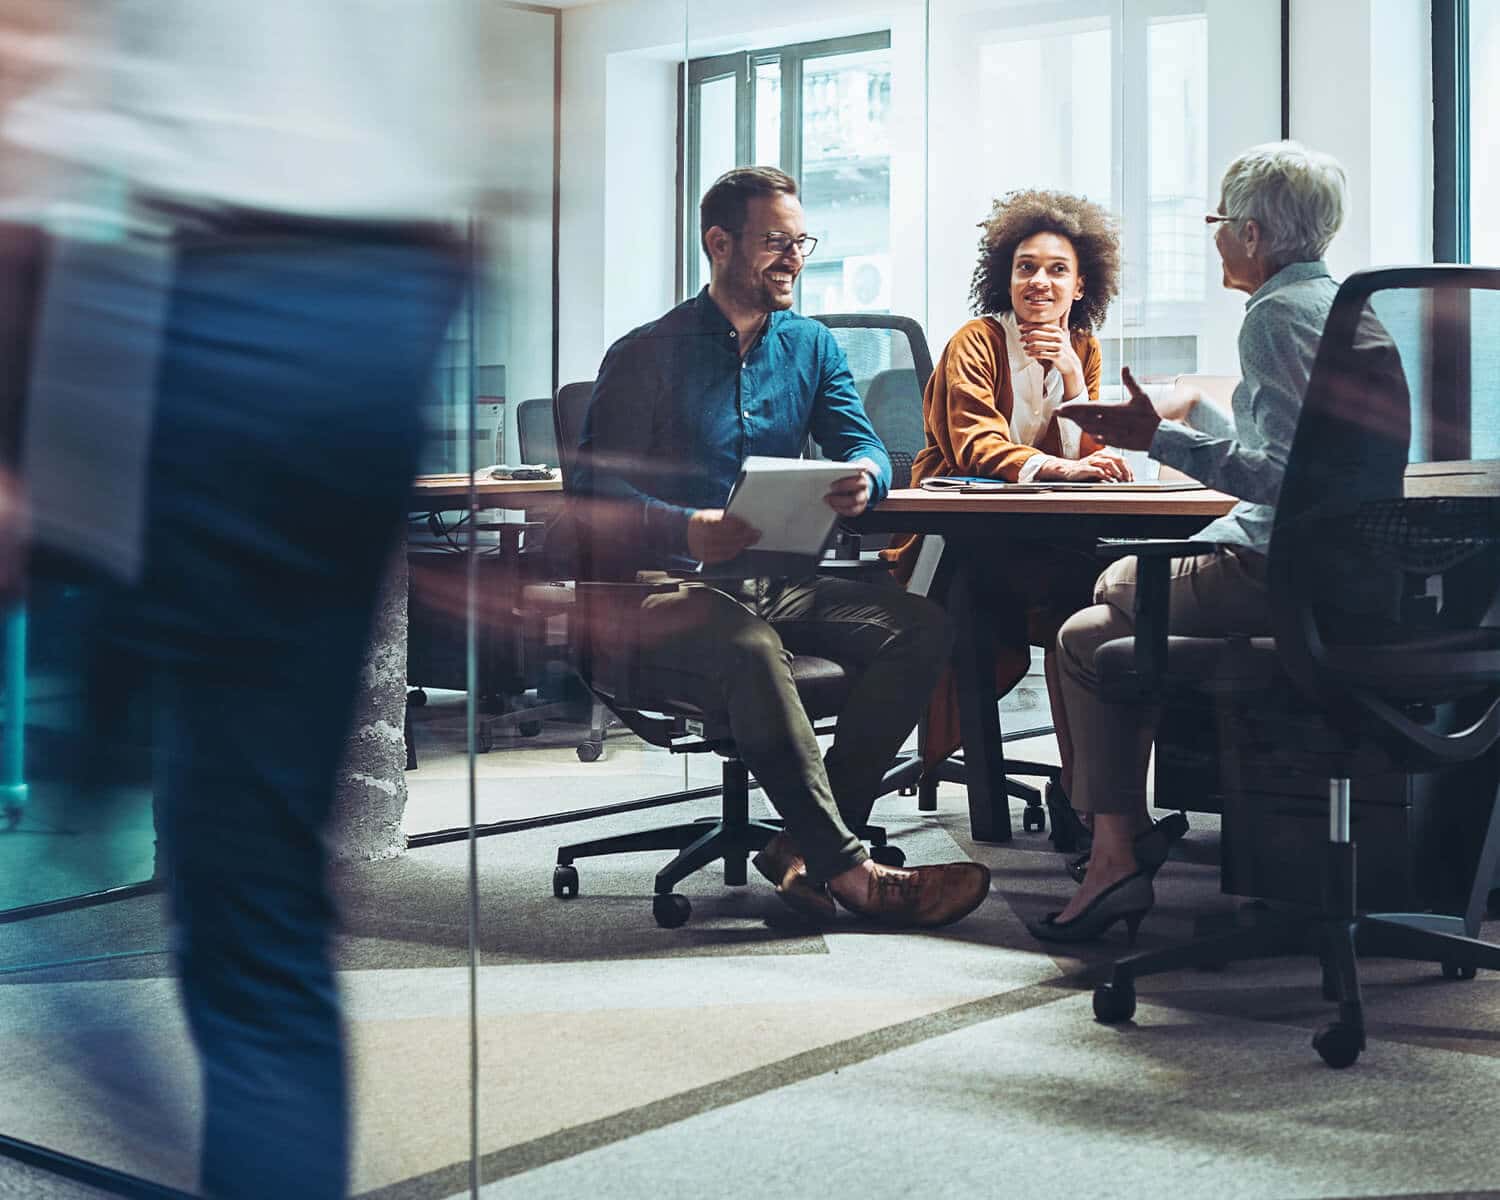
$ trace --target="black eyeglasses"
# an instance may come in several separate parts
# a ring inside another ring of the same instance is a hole
[[[1212,225],[1219,222],[1223,222],[1240,220],[1240,218],[1220,213],[1209,213],[1204,216],[1205,224]]]
[[[805,259],[811,256],[818,242],[818,238],[805,234],[795,237],[782,232],[768,232],[763,237],[763,243],[765,248],[779,256],[785,254],[789,248],[796,246],[801,258]]]

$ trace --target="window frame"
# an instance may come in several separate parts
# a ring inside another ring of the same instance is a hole
[[[697,293],[705,281],[700,277],[700,233],[695,210],[710,181],[702,179],[698,148],[701,125],[701,85],[733,76],[736,81],[735,158],[737,163],[751,162],[755,115],[757,67],[774,62],[779,64],[781,97],[779,157],[782,169],[802,186],[802,73],[806,61],[891,48],[890,28],[863,33],[688,59],[680,99],[684,110],[678,122],[685,135],[679,155],[684,186],[679,196],[678,221],[681,232],[678,253],[679,301]],[[800,307],[800,278],[793,304]]]
[[[1433,261],[1467,263],[1471,260],[1470,223],[1470,151],[1471,105],[1469,71],[1469,0],[1432,0],[1433,142],[1434,154]]]

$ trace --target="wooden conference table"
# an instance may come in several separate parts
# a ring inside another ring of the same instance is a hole
[[[938,581],[946,583],[945,603],[955,629],[954,667],[957,683],[972,838],[981,842],[1006,842],[1013,836],[1005,784],[1006,770],[994,677],[996,642],[966,564],[1003,554],[1008,540],[1186,537],[1233,507],[1233,498],[1208,488],[1157,493],[1122,490],[1025,493],[1016,495],[943,493],[911,489],[893,491],[879,507],[853,524],[864,531],[928,533],[943,536],[945,547]],[[1500,495],[1500,461],[1413,464],[1407,471],[1407,496]]]

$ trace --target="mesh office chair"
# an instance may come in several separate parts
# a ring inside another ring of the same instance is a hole
[[[923,396],[934,365],[922,328],[914,319],[886,313],[821,314],[816,318],[830,328],[846,356],[872,424],[888,450],[893,466],[893,488],[909,488],[914,460],[925,444]],[[1026,803],[1022,827],[1028,831],[1045,831],[1047,817],[1040,789],[1008,776],[1013,774],[1044,778],[1050,791],[1057,784],[1061,769],[1050,764],[1007,758],[1007,791]],[[967,777],[961,752],[922,771],[924,755],[920,749],[901,780],[903,793],[909,792],[909,782],[916,779],[919,811],[937,811],[937,787],[941,782],[966,783]],[[927,596],[943,551],[943,538],[924,534],[919,561],[908,588]],[[889,542],[889,535],[861,535],[856,541],[844,543],[844,552],[866,553]],[[1049,723],[1004,734],[1003,741],[1021,740],[1053,732]],[[919,740],[925,736],[926,721],[920,727]]]
[[[516,409],[516,426],[521,464],[558,467],[560,463],[555,433],[552,398],[548,397],[537,397],[520,402]],[[505,462],[503,455],[497,454],[496,462]]]
[[[639,603],[611,604],[623,594],[633,602],[677,584],[597,583],[583,578],[575,584],[580,619],[575,624],[575,667],[596,698],[642,740],[675,753],[715,753],[723,759],[721,779],[722,810],[717,820],[688,822],[562,846],[558,852],[552,888],[556,898],[575,898],[580,890],[576,859],[670,848],[679,852],[654,878],[653,914],[658,924],[669,929],[686,923],[692,910],[688,899],[673,890],[679,881],[722,858],[726,885],[741,886],[747,882],[747,859],[780,830],[780,821],[752,820],[749,814],[749,773],[738,754],[724,714],[704,710],[671,693],[666,681],[643,678],[630,655],[618,656],[626,661],[606,664],[594,643],[600,629],[610,628],[624,645],[634,644],[629,615]],[[813,656],[792,655],[793,682],[817,733],[832,732],[834,718],[846,701],[852,681],[839,663]],[[555,412],[564,483],[572,476],[593,385],[571,384],[560,390]],[[870,846],[875,861],[896,867],[905,863],[904,853],[887,843],[885,830],[877,825],[856,831]],[[705,793],[700,789],[681,798],[699,798]]]
[[[1311,943],[1322,965],[1324,997],[1338,1004],[1338,1018],[1315,1036],[1313,1046],[1330,1067],[1349,1066],[1366,1045],[1355,952],[1440,963],[1447,978],[1471,979],[1479,966],[1500,970],[1500,948],[1475,939],[1500,852],[1500,796],[1441,795],[1439,810],[1467,810],[1464,826],[1448,839],[1443,877],[1472,880],[1465,893],[1431,898],[1457,913],[1359,913],[1353,825],[1379,828],[1373,812],[1351,804],[1351,780],[1378,781],[1378,769],[1421,773],[1491,754],[1500,736],[1500,630],[1493,622],[1500,581],[1500,498],[1482,493],[1495,487],[1496,474],[1457,475],[1426,489],[1438,496],[1402,498],[1423,485],[1402,479],[1410,439],[1419,456],[1469,457],[1467,429],[1451,420],[1468,412],[1471,393],[1500,396],[1500,359],[1488,340],[1471,340],[1469,329],[1492,328],[1500,315],[1500,270],[1441,266],[1357,272],[1342,285],[1325,327],[1281,489],[1267,567],[1273,638],[1166,637],[1167,571],[1171,555],[1200,552],[1199,542],[1117,547],[1140,555],[1137,637],[1104,644],[1094,660],[1107,696],[1129,704],[1183,690],[1211,696],[1236,723],[1250,722],[1258,757],[1281,770],[1320,774],[1328,779],[1327,841],[1322,844],[1322,901],[1265,917],[1248,928],[1120,961],[1093,998],[1096,1017],[1104,1024],[1128,1020],[1135,1011],[1135,978],[1180,967],[1300,953]],[[1226,852],[1234,822],[1279,800],[1247,793],[1226,798]],[[1415,438],[1409,439],[1411,406],[1424,417]],[[1271,819],[1299,821],[1296,802]]]

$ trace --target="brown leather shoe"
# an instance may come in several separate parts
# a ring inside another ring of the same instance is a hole
[[[779,833],[751,860],[757,870],[774,885],[778,896],[790,907],[808,919],[823,923],[832,922],[836,916],[834,901],[825,885],[812,883],[807,874],[805,861],[786,833]]]
[[[838,901],[854,913],[894,926],[919,927],[937,927],[957,921],[977,908],[988,895],[991,877],[990,868],[970,861],[905,869],[897,869],[876,865],[873,873],[867,877],[868,887],[864,897],[853,903],[839,896]]]

